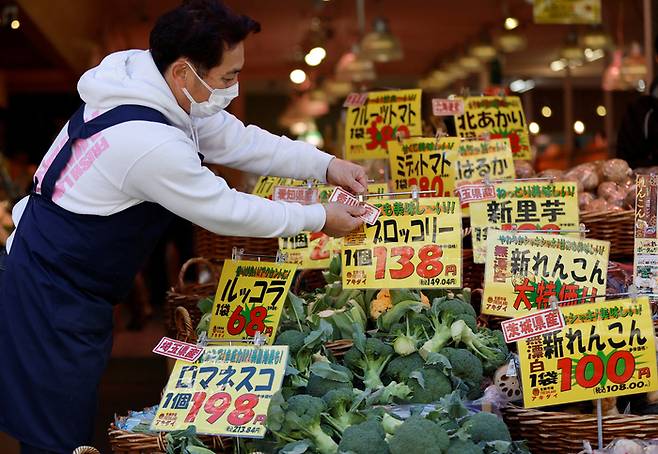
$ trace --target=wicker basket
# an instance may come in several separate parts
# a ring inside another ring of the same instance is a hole
[[[108,435],[113,453],[128,454],[163,454],[166,450],[166,433],[152,434],[135,433],[123,430],[117,428],[115,424],[111,424],[108,430]],[[185,342],[196,343],[196,336],[193,322],[188,311],[185,307],[180,306],[174,309],[173,323],[175,327],[175,338]],[[216,453],[220,454],[232,452],[233,441],[230,437],[207,436],[198,436],[206,445]],[[87,454],[94,454],[90,450]]]
[[[484,268],[484,264],[475,264],[473,260],[473,250],[469,249],[464,249],[462,253],[463,275],[462,287],[467,288],[476,289],[483,288],[484,276],[485,272]]]
[[[304,292],[312,292],[317,289],[324,287],[327,283],[322,273],[322,270],[302,270],[296,276],[291,288],[292,294],[299,295]]]
[[[167,446],[165,438],[167,434],[165,433],[154,434],[134,433],[119,429],[112,423],[108,431],[108,436],[113,453],[126,454],[164,454],[166,450]],[[199,435],[199,439],[210,449],[217,454],[223,454],[233,452],[233,442],[231,438]]]
[[[164,310],[165,327],[170,338],[176,331],[176,327],[174,323],[174,318],[175,312],[178,307],[184,307],[189,312],[194,328],[199,322],[202,315],[196,304],[201,299],[213,296],[216,292],[220,274],[221,274],[221,265],[216,261],[211,261],[205,258],[194,258],[187,261],[181,268],[179,273],[177,285],[167,293]],[[192,265],[207,267],[211,275],[210,282],[201,284],[195,283],[185,283],[185,276]]]
[[[543,411],[535,409],[526,409],[510,405],[504,409],[503,414],[513,439],[524,439],[528,441],[528,446],[532,452],[569,454],[581,452],[583,448],[583,440],[588,440],[594,447],[597,443],[597,420],[596,415]],[[658,438],[658,415],[647,415],[641,416],[629,415],[603,416],[603,428],[604,444],[611,442],[614,438],[649,439]]]
[[[586,238],[610,241],[610,256],[615,258],[624,257],[632,257],[634,253],[634,230],[635,214],[633,210],[628,211],[610,212],[581,212],[580,217],[580,221],[590,231],[586,234]]]
[[[220,236],[199,227],[195,227],[194,236],[194,251],[196,256],[216,260],[232,259],[232,254],[233,248],[244,249],[245,253],[267,256],[275,256],[278,250],[278,239],[274,238],[259,238],[228,236]]]

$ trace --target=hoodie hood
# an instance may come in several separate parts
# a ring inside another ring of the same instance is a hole
[[[190,131],[193,123],[186,111],[179,106],[164,78],[157,68],[149,50],[128,50],[113,53],[104,58],[100,64],[84,73],[78,83],[78,91],[82,100],[89,106],[103,110],[111,109],[120,105],[131,104],[144,106],[156,109],[166,116],[172,124],[185,131]]]

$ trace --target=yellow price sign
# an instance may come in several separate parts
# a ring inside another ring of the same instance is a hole
[[[517,317],[538,310],[550,308],[550,301],[554,296],[558,301],[573,300],[570,304],[587,303],[593,296],[605,294],[609,253],[609,241],[577,239],[557,235],[501,231],[491,229],[489,233],[487,243],[487,257],[485,271],[485,286],[481,313],[506,317]]]
[[[324,269],[328,268],[332,257],[333,242],[332,238],[321,232],[309,233],[311,232],[303,232],[293,237],[279,239],[279,247],[281,251],[286,257],[286,263],[293,263],[298,265],[299,269]]]
[[[520,98],[513,96],[498,97],[494,96],[483,96],[481,97],[469,97],[464,100],[464,113],[456,118],[457,134],[462,137],[476,139],[488,134],[490,139],[509,138],[514,159],[532,159],[529,137],[523,109]]]
[[[391,172],[395,191],[409,191],[412,186],[416,186],[422,191],[433,190],[435,194],[422,194],[428,197],[444,197],[454,195],[455,181],[453,167],[457,158],[457,150],[461,141],[459,138],[410,138],[400,141],[393,141],[389,143],[389,156]]]
[[[459,185],[465,183],[482,182],[486,176],[491,180],[500,179],[515,179],[515,171],[510,142],[508,138],[503,139],[481,140],[465,140],[460,143],[458,149],[458,153],[454,167],[456,184]]]
[[[388,159],[388,146],[391,141],[397,140],[398,136],[402,137],[419,136],[422,130],[421,107],[421,89],[412,89],[410,90],[401,90],[372,92],[368,93],[367,101],[363,105],[347,108],[345,136],[345,155],[348,160]]]
[[[209,346],[195,363],[177,361],[172,371],[151,427],[153,431],[171,431],[184,429],[191,425],[195,426],[198,433],[204,434],[253,438],[263,438],[266,432],[266,419],[267,411],[272,395],[280,389],[284,378],[288,354],[288,346]]]
[[[601,24],[601,0],[534,0],[533,5],[533,12],[534,22],[540,24]]]
[[[287,178],[266,176],[260,176],[253,189],[251,194],[266,198],[272,198],[275,186],[298,186],[303,184],[304,182],[300,180],[295,180],[291,178]]]
[[[636,300],[629,299],[613,300],[571,307],[561,307],[566,326],[563,330],[526,339],[518,343],[524,402],[525,407],[536,407],[599,399],[658,390],[654,333],[648,297],[641,297]]]
[[[461,215],[458,198],[426,198],[419,201],[410,200],[402,201],[369,201],[381,210],[381,214],[374,226],[366,225],[344,238],[342,252],[342,265],[343,287],[356,289],[401,288],[460,288],[462,283],[462,252]]]
[[[577,188],[575,183],[521,182],[502,182],[494,185],[494,200],[470,203],[474,263],[484,263],[487,256],[487,229],[496,228],[502,230],[535,230],[550,231],[571,230],[566,235],[579,238],[579,213]]]
[[[228,341],[239,341],[252,338],[259,332],[266,337],[268,343],[272,344],[277,329],[284,303],[292,282],[297,266],[293,264],[283,264],[266,262],[225,260],[213,306],[210,325],[208,332],[210,338]]]

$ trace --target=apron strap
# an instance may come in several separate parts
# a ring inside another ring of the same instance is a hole
[[[78,139],[86,139],[112,126],[129,121],[147,121],[161,123],[169,125],[170,123],[162,113],[152,108],[138,105],[122,105],[114,108],[85,123],[84,118],[84,112],[85,104],[83,103],[69,121],[67,130],[68,134],[68,140],[58,153],[45,174],[41,186],[41,195],[51,201],[57,180],[68,163],[72,155],[72,145]],[[35,181],[35,189],[39,181]]]

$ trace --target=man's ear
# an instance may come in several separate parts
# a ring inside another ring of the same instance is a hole
[[[189,72],[190,71],[185,59],[179,58],[170,65],[170,74],[174,82],[179,86],[184,86],[187,77]]]

